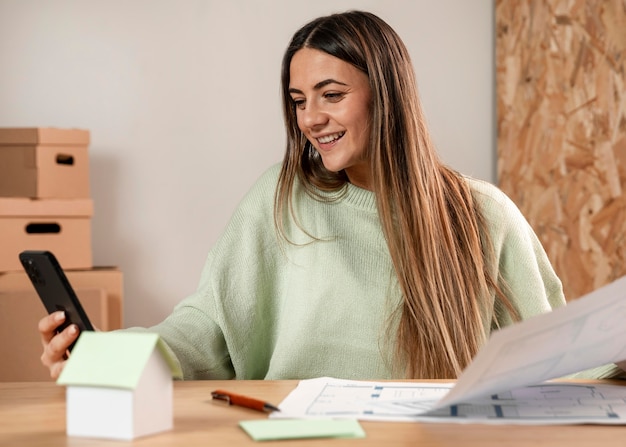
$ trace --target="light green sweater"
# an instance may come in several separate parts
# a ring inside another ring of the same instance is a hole
[[[302,225],[308,232],[322,240],[314,241],[290,224],[290,235],[298,244],[279,243],[273,222],[273,201],[279,170],[278,164],[267,171],[244,198],[221,237],[208,256],[197,291],[177,305],[172,314],[160,324],[148,329],[160,334],[180,363],[185,379],[300,379],[324,376],[357,379],[393,379],[391,364],[396,322],[392,315],[400,299],[388,250],[381,228],[372,192],[348,184],[345,197],[335,202],[321,202],[299,193],[294,207]],[[493,185],[472,179],[468,179],[487,221],[491,223],[491,239],[497,253],[498,267],[511,292],[511,298],[523,319],[565,304],[560,283],[534,233],[515,205]]]

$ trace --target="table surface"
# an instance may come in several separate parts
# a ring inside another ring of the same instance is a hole
[[[211,399],[210,391],[221,388],[256,397],[277,404],[297,385],[298,381],[190,381],[174,383],[174,430],[129,441],[117,441],[67,437],[65,431],[65,389],[51,382],[34,382],[0,383],[0,446],[65,446],[80,447],[133,445],[148,446],[227,446],[232,447],[257,444],[238,426],[239,421],[266,418],[265,414],[244,408],[228,406]],[[626,445],[626,426],[573,425],[569,426],[525,426],[505,425],[501,426],[403,422],[364,422],[360,422],[366,433],[366,439],[327,439],[262,442],[262,446],[320,446],[324,445],[397,446],[452,446],[456,447],[521,446],[620,446]]]

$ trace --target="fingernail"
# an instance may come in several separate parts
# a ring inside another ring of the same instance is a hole
[[[76,334],[78,331],[78,329],[76,325],[71,325],[69,328],[69,333],[72,335]]]
[[[61,321],[65,318],[65,314],[64,311],[60,311],[56,313],[54,317],[55,321]]]

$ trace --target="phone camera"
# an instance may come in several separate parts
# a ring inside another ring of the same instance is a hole
[[[40,284],[44,284],[45,282],[42,277],[41,273],[34,261],[32,259],[28,259],[24,264],[24,265],[29,276],[34,283]]]

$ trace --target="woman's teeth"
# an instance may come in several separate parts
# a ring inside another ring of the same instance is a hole
[[[340,132],[333,134],[329,135],[318,138],[318,142],[323,143],[321,144],[329,143],[338,139],[342,137],[344,133],[345,132]]]

